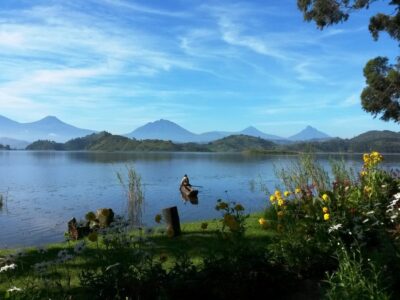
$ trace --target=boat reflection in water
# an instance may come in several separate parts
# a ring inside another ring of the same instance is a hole
[[[198,203],[198,190],[191,188],[193,187],[185,186],[181,186],[180,189],[181,194],[182,198],[185,202],[189,202],[193,205],[197,205]]]

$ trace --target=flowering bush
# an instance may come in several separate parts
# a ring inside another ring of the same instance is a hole
[[[216,210],[221,212],[223,217],[221,221],[222,223],[222,232],[225,237],[225,230],[228,229],[230,233],[237,237],[243,236],[245,232],[245,221],[248,216],[244,214],[244,208],[241,204],[234,202],[224,202],[223,200],[219,199],[215,208]]]
[[[398,177],[379,167],[383,157],[380,153],[374,151],[363,155],[363,167],[358,177],[354,176],[354,172],[339,163],[332,165],[333,181],[330,186],[318,184],[313,181],[314,174],[323,174],[318,164],[310,165],[309,160],[307,165],[300,163],[304,168],[280,172],[286,191],[277,190],[269,196],[270,207],[266,210],[264,223],[271,224],[270,228],[277,233],[275,243],[271,244],[270,249],[276,258],[284,263],[288,264],[302,274],[313,274],[335,270],[338,265],[338,260],[329,260],[339,251],[350,251],[354,247],[360,247],[361,254],[371,256],[378,260],[377,264],[383,264],[400,266],[400,245],[399,241],[400,233],[400,181]],[[391,273],[396,274],[399,268],[392,267]],[[294,183],[303,184],[295,187]]]

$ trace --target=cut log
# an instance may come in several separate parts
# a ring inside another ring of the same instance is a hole
[[[164,219],[167,226],[167,231],[168,235],[175,237],[181,234],[180,221],[177,207],[176,206],[172,207],[166,208],[162,210],[163,218]]]

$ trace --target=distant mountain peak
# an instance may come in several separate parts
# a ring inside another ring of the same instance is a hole
[[[25,123],[20,123],[0,116],[0,136],[26,141],[32,141],[40,139],[49,139],[61,142],[74,138],[84,136],[94,132],[93,130],[82,129],[66,123],[54,116],[50,115],[37,121]]]
[[[48,115],[50,116],[47,116],[43,118],[36,122],[45,122],[60,123],[65,123],[61,121],[61,120],[54,116]]]
[[[291,140],[296,141],[304,140],[302,141],[312,140],[316,140],[327,139],[331,138],[330,136],[323,132],[322,132],[315,128],[309,125],[302,130],[298,133],[288,138]]]
[[[127,134],[126,136],[133,138],[140,139],[150,139],[171,140],[176,142],[180,142],[193,141],[196,135],[177,124],[171,121],[163,119],[158,120],[153,122],[150,122],[142,126]]]

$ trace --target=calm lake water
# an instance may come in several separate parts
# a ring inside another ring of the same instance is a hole
[[[261,210],[268,204],[267,197],[260,187],[260,182],[271,190],[279,183],[274,174],[274,166],[286,166],[298,158],[294,156],[248,156],[237,154],[182,153],[113,153],[0,151],[0,192],[8,194],[8,200],[0,212],[0,248],[46,244],[44,243],[62,241],[68,222],[73,216],[81,220],[88,211],[110,206],[118,214],[126,212],[126,197],[116,175],[117,171],[126,174],[126,165],[133,165],[142,178],[145,196],[145,206],[144,221],[147,226],[154,226],[154,216],[166,207],[177,206],[182,222],[218,217],[219,213],[214,210],[216,200],[220,198],[241,202],[249,213]],[[201,186],[198,205],[183,201],[178,189],[181,178],[186,172],[189,176],[192,184]],[[400,155],[387,155],[383,165],[387,168],[400,168]],[[361,169],[361,154],[344,156],[347,163]],[[329,159],[342,157],[333,155],[318,155],[317,159],[329,170]]]

